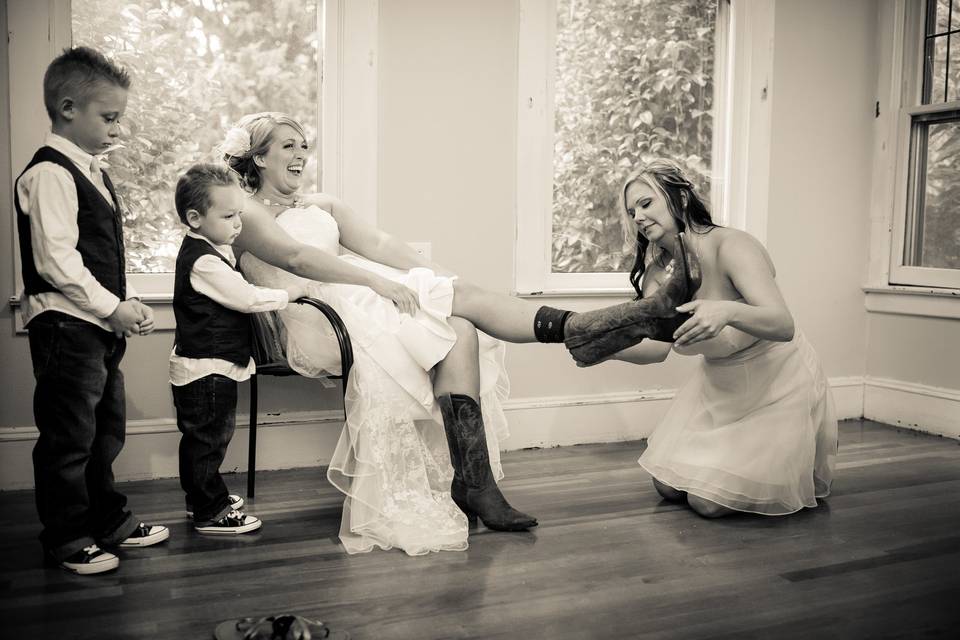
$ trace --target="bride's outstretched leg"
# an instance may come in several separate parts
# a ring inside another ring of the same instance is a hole
[[[494,293],[460,280],[454,281],[454,314],[469,320],[486,333],[508,342],[563,342],[576,360],[585,364],[594,364],[617,352],[640,342],[646,338],[672,342],[674,331],[690,316],[677,313],[676,307],[690,300],[700,285],[701,279],[699,262],[695,254],[686,250],[682,235],[673,237],[670,253],[674,258],[671,276],[652,296],[589,312],[579,313],[537,305],[509,295]]]
[[[515,343],[541,342],[548,343],[560,343],[564,340],[563,325],[572,312],[537,304],[509,295],[490,291],[460,279],[454,281],[454,293],[453,314],[467,319],[484,332],[498,339]]]
[[[488,528],[506,531],[522,531],[537,525],[536,519],[512,508],[506,500],[497,485],[491,470],[485,430],[479,400],[479,354],[477,333],[473,324],[459,317],[452,317],[448,320],[458,334],[457,343],[445,359],[437,365],[434,383],[434,390],[441,410],[454,473],[451,489],[452,498],[473,525],[478,516]]]
[[[536,341],[534,330],[534,319],[539,306],[522,299],[506,294],[491,291],[458,278],[454,283],[453,315],[467,319],[482,331],[498,339],[514,343],[527,343]]]

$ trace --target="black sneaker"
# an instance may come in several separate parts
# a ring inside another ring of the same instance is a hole
[[[169,530],[166,526],[160,525],[147,525],[141,522],[133,533],[117,545],[122,548],[144,547],[153,545],[168,539],[170,534]]]
[[[95,543],[82,549],[61,560],[57,560],[48,554],[47,556],[48,563],[62,568],[73,573],[81,575],[88,575],[97,574],[117,569],[119,565],[119,559],[116,555],[100,549]]]
[[[198,523],[193,526],[197,532],[211,534],[224,534],[233,535],[251,532],[260,529],[262,525],[262,521],[258,518],[254,516],[245,515],[242,511],[234,509],[218,520],[207,523]]]
[[[240,495],[231,494],[228,496],[229,506],[232,510],[238,510],[244,506],[244,499]],[[191,504],[187,504],[185,513],[187,518],[193,518],[194,512]]]

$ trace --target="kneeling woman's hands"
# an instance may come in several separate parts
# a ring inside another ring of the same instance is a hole
[[[419,309],[419,301],[415,292],[409,288],[402,284],[394,282],[385,278],[380,278],[370,287],[378,294],[393,301],[397,307],[400,313],[405,313],[411,316],[415,315]]]
[[[733,318],[734,311],[733,302],[724,300],[693,300],[677,307],[678,312],[694,314],[674,332],[675,345],[682,346],[696,343],[716,337],[724,327],[728,325]]]

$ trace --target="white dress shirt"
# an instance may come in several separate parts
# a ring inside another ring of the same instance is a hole
[[[190,284],[197,292],[230,309],[246,313],[251,313],[283,309],[288,303],[288,293],[284,290],[259,287],[247,282],[240,273],[215,256],[207,254],[200,257],[194,262],[190,275]],[[177,354],[175,345],[170,357],[169,367],[170,383],[175,386],[182,386],[208,375],[219,374],[240,382],[248,379],[256,370],[252,356],[245,367],[226,360],[217,358],[188,358]],[[193,238],[204,240],[233,265],[237,264],[231,246],[213,244],[209,239],[190,230],[186,235]]]
[[[79,207],[75,182],[68,169],[51,162],[40,162],[24,173],[17,183],[15,196],[24,214],[29,217],[30,223],[33,259],[39,275],[59,290],[31,295],[23,294],[21,302],[21,315],[25,325],[42,312],[50,310],[58,311],[82,319],[111,332],[106,319],[115,311],[120,302],[119,298],[100,284],[84,265],[77,247],[79,238],[78,215]],[[114,203],[105,185],[99,170],[99,160],[69,140],[52,132],[47,134],[44,144],[62,153],[90,178],[107,202]],[[132,286],[127,282],[126,291],[127,299],[138,297]]]

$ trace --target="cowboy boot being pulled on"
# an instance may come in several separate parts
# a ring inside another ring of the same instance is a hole
[[[488,529],[504,531],[524,531],[538,524],[536,519],[512,508],[504,497],[496,483],[491,469],[483,421],[480,406],[472,397],[459,394],[444,394],[438,397],[454,471],[451,493],[454,502],[467,516],[471,527],[475,526],[478,515]]]
[[[588,312],[573,314],[567,319],[564,328],[564,342],[574,359],[585,365],[594,364],[621,350],[639,343],[645,338],[668,342],[674,342],[673,333],[691,315],[678,313],[676,307],[691,300],[701,283],[700,263],[695,253],[687,251],[682,234],[673,237],[671,251],[673,268],[666,281],[651,296],[609,307]]]

